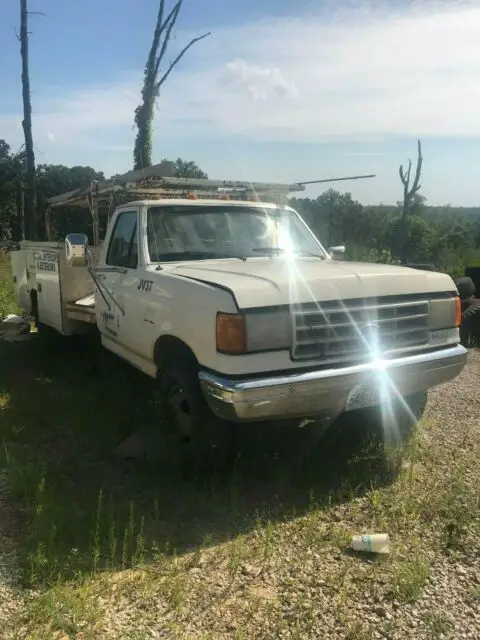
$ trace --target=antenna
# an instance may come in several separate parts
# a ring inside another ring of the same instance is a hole
[[[322,183],[352,180],[367,179],[376,177],[376,174],[366,174],[368,175],[363,175],[344,177],[338,177],[326,179],[307,181],[298,182],[297,184],[304,186],[305,185],[317,184]]]

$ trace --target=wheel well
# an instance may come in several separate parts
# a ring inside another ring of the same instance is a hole
[[[166,335],[157,339],[154,349],[154,361],[157,367],[157,375],[160,375],[167,365],[172,362],[185,362],[195,367],[198,366],[198,362],[192,350],[181,340],[173,336]]]

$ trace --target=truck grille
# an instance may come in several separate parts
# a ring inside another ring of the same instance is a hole
[[[333,362],[360,360],[368,357],[373,348],[380,354],[399,349],[407,349],[429,343],[428,323],[429,302],[425,300],[397,299],[389,298],[366,300],[333,301],[318,303],[295,304],[292,308],[294,339],[292,354],[293,360],[318,359]]]

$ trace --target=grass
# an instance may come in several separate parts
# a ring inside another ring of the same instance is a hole
[[[426,616],[426,622],[431,634],[431,638],[436,639],[445,638],[449,636],[453,629],[453,625],[451,620],[447,614],[443,613],[431,613]]]
[[[35,339],[27,343],[0,345],[0,384],[0,465],[7,468],[13,499],[21,506],[23,519],[18,535],[22,577],[22,610],[0,621],[1,638],[148,638],[155,631],[168,638],[308,638],[335,629],[346,638],[369,638],[392,622],[379,618],[377,625],[351,619],[352,602],[414,603],[421,597],[435,559],[452,557],[478,545],[478,479],[480,475],[480,446],[475,434],[464,431],[454,457],[438,436],[443,425],[424,424],[405,453],[404,465],[396,476],[353,437],[313,449],[306,433],[282,433],[274,427],[244,434],[241,459],[227,481],[186,482],[179,476],[168,452],[153,460],[121,461],[110,455],[118,442],[133,429],[145,425],[157,431],[148,401],[151,387],[142,376],[107,353],[95,348],[70,352],[61,346],[50,352]],[[387,530],[392,536],[392,553],[382,558],[360,557],[347,552],[352,534]],[[448,620],[439,614],[423,621],[432,638],[448,631]]]
[[[20,313],[14,299],[14,291],[10,276],[10,263],[7,256],[0,251],[0,319],[4,318],[7,314]]]
[[[427,582],[429,575],[429,571],[428,562],[419,555],[415,554],[411,559],[406,559],[394,566],[392,590],[395,597],[401,601],[409,603],[414,602],[419,598]]]

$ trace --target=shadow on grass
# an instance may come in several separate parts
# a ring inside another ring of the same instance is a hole
[[[256,429],[251,426],[241,427],[240,456],[227,481],[184,482],[169,461],[169,451],[162,460],[125,461],[113,458],[111,454],[119,441],[148,420],[148,404],[153,382],[104,350],[91,348],[48,350],[34,338],[26,343],[0,344],[0,454],[9,470],[13,495],[25,510],[23,544],[26,583],[40,584],[94,570],[120,569],[147,562],[152,556],[189,551],[226,540],[266,522],[273,523],[295,517],[314,507],[346,501],[366,488],[392,479],[377,457],[363,456],[357,424],[350,425],[339,439],[327,439],[315,445],[308,429],[284,430],[273,424]]]

